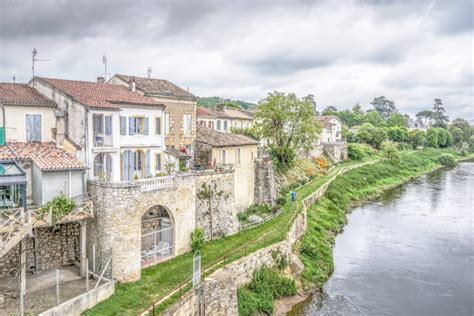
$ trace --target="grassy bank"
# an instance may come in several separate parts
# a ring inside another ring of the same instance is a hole
[[[464,158],[454,151],[446,149],[429,149],[421,151],[403,153],[399,165],[388,161],[383,161],[355,169],[340,176],[332,182],[324,196],[308,209],[308,228],[301,241],[300,254],[305,267],[302,277],[306,290],[315,285],[319,290],[329,278],[334,268],[332,252],[336,234],[341,231],[346,223],[346,213],[355,204],[380,194],[388,187],[399,185],[415,177],[440,167],[436,162],[437,158],[444,153],[450,153],[458,159]]]

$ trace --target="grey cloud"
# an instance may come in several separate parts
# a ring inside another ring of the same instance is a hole
[[[330,65],[333,62],[329,59],[322,58],[317,56],[304,56],[294,55],[282,52],[281,53],[273,54],[269,56],[262,56],[254,59],[247,63],[247,64],[260,74],[269,75],[284,75],[313,68],[322,67]]]

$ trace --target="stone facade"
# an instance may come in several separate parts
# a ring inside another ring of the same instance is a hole
[[[74,264],[74,262],[80,260],[80,254],[79,223],[71,223],[49,228],[39,228],[34,230],[35,240],[31,237],[26,237],[26,266],[28,270],[32,269],[39,271],[51,268]],[[0,260],[0,277],[15,275],[19,272],[20,252],[19,244],[4,256]],[[34,249],[36,245],[36,266],[35,263],[35,254]]]
[[[221,173],[201,174],[196,176],[196,227],[204,228],[205,238],[208,240],[232,234],[238,231],[239,227],[239,223],[237,217],[235,205],[234,184],[234,174],[231,172],[225,172]]]
[[[254,203],[257,204],[267,203],[273,206],[278,198],[278,191],[272,159],[264,149],[260,147],[258,150],[258,156],[255,160],[255,175],[254,198]]]
[[[327,156],[328,156],[336,163],[343,161],[348,159],[348,148],[347,143],[343,142],[338,143],[324,144],[324,151]]]

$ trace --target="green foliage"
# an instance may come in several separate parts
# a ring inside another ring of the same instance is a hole
[[[348,131],[345,135],[346,142],[351,143],[355,143],[359,141],[359,140],[356,133],[352,132],[353,131]]]
[[[387,126],[392,127],[396,127],[394,126],[401,127],[406,127],[407,125],[407,118],[405,115],[398,113],[394,113],[390,115],[386,122]]]
[[[446,167],[453,167],[457,165],[457,162],[455,158],[452,154],[441,154],[437,159],[437,163],[438,163]]]
[[[198,106],[200,106],[208,108],[216,108],[221,105],[224,105],[233,107],[237,107],[245,109],[252,109],[256,107],[257,106],[253,103],[247,102],[239,100],[223,99],[219,97],[215,96],[213,97],[203,97],[199,98],[197,102]]]
[[[384,128],[375,128],[371,130],[372,134],[372,139],[370,143],[373,147],[379,149],[381,145],[384,141],[388,139],[388,137],[387,133]]]
[[[431,118],[433,127],[443,128],[447,128],[448,123],[449,121],[449,117],[444,114],[445,110],[442,103],[441,99],[435,99],[434,102],[433,109],[433,113]]]
[[[384,157],[393,162],[394,163],[398,164],[400,161],[400,154],[395,143],[392,141],[384,141],[381,145],[381,149]]]
[[[336,107],[332,106],[327,106],[322,112],[321,114],[324,115],[328,116],[329,115],[337,115],[338,113],[338,111]]]
[[[261,139],[257,131],[253,125],[252,127],[248,128],[239,128],[231,127],[230,131],[235,134],[240,134],[248,137],[258,141]]]
[[[364,119],[365,123],[369,123],[374,126],[377,127],[382,127],[385,123],[383,117],[381,116],[379,112],[373,110],[367,112]]]
[[[196,228],[191,234],[191,244],[192,252],[194,253],[197,251],[201,251],[204,245],[205,240],[204,239],[204,230],[201,228]]]
[[[350,143],[349,145],[348,143],[348,155],[350,159],[355,160],[361,160],[365,158],[365,154],[361,147],[355,144]]]
[[[424,126],[428,126],[428,125],[433,117],[433,111],[429,110],[425,110],[418,112],[416,115],[417,120],[421,122]]]
[[[395,142],[407,142],[408,140],[408,131],[406,127],[401,127],[395,126],[393,127],[387,128],[388,139]]]
[[[270,94],[263,100],[259,104],[255,117],[256,122],[255,127],[261,137],[269,140],[271,144],[271,153],[280,169],[284,170],[288,168],[294,160],[295,154],[300,148],[309,150],[314,144],[318,137],[321,128],[315,118],[315,103],[313,96],[309,95],[300,99],[293,93],[287,94],[276,91]]]
[[[60,194],[54,198],[50,201],[43,205],[39,211],[39,215],[42,219],[47,213],[48,215],[51,208],[52,214],[52,218],[53,222],[55,222],[72,211],[72,210],[76,208],[76,204],[75,201],[69,198],[62,194]]]
[[[252,281],[246,286],[238,290],[238,299],[239,315],[255,315],[259,313],[273,314],[273,300],[286,296],[295,295],[297,292],[294,280],[282,276],[277,268],[272,268],[264,266],[254,271]]]
[[[250,206],[245,210],[237,214],[237,216],[240,222],[244,222],[248,220],[249,216],[254,215],[259,215],[259,216],[268,214],[272,212],[273,211],[272,207],[268,204],[254,204]]]
[[[424,131],[419,129],[414,129],[416,130],[411,130],[408,135],[408,140],[410,144],[411,144],[413,149],[415,149],[425,144],[425,133]]]
[[[457,118],[450,122],[449,128],[452,134],[453,134],[453,129],[457,128],[461,130],[462,132],[462,137],[463,141],[468,142],[471,135],[472,135],[473,131],[472,127],[467,120],[461,118]],[[459,135],[456,135],[456,139],[457,137]],[[456,143],[456,142],[457,141],[453,142]],[[454,139],[454,134],[453,137]]]
[[[452,136],[453,144],[458,147],[460,147],[462,144],[464,140],[464,136],[463,131],[459,128],[454,126],[450,126],[450,132]]]
[[[370,103],[374,106],[374,110],[378,112],[382,118],[386,119],[390,117],[393,114],[397,112],[397,109],[394,102],[390,100],[388,100],[385,96],[375,97],[374,100]],[[372,123],[372,124],[376,126],[380,126],[381,125],[376,125]]]
[[[430,147],[436,148],[439,146],[438,139],[438,129],[436,128],[429,128],[426,133],[426,145]]]

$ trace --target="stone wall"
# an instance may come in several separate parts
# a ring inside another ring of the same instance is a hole
[[[263,148],[258,148],[258,156],[255,160],[255,175],[254,198],[254,203],[257,204],[268,203],[266,204],[274,205],[278,197],[278,187],[277,189],[275,174],[271,157],[265,152]]]
[[[203,228],[206,239],[213,239],[238,232],[239,224],[236,213],[234,191],[234,174],[231,172],[224,172],[222,173],[204,173],[196,175],[196,227]]]
[[[324,151],[326,155],[327,155],[336,163],[343,161],[348,159],[348,148],[347,143],[343,142],[339,143],[324,144]]]
[[[74,264],[75,261],[79,261],[80,254],[79,223],[71,223],[49,228],[39,228],[34,230],[35,242],[32,237],[26,237],[26,242],[27,260],[26,264],[27,270],[34,269],[35,265],[35,258],[34,247],[36,243],[36,270],[39,271],[51,268]],[[17,275],[19,268],[20,252],[19,244],[0,259],[0,277],[12,275]]]

